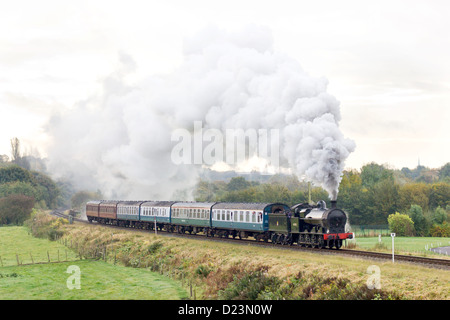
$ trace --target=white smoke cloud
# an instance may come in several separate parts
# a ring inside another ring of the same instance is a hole
[[[229,32],[213,27],[206,28],[184,41],[184,62],[174,73],[158,76],[151,76],[135,85],[127,85],[125,81],[127,75],[137,68],[132,58],[124,53],[120,54],[120,66],[116,72],[104,80],[102,93],[79,103],[68,113],[54,116],[47,129],[54,142],[48,153],[50,161],[49,170],[57,176],[70,176],[79,188],[100,189],[108,197],[152,199],[172,199],[176,190],[193,188],[200,169],[199,165],[175,165],[170,157],[173,146],[171,135],[174,129],[184,128],[192,131],[194,121],[202,121],[204,128],[227,129],[280,129],[280,162],[294,171],[326,189],[332,198],[336,197],[345,159],[355,148],[354,142],[344,138],[338,127],[340,117],[339,102],[327,92],[327,80],[323,78],[313,78],[303,71],[298,62],[286,55],[273,50],[273,41],[270,31],[265,27],[249,26],[237,32]]]

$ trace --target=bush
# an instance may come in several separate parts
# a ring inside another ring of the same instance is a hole
[[[388,219],[389,227],[392,232],[396,233],[397,236],[413,236],[414,234],[414,223],[411,218],[407,215],[396,212],[397,213],[389,215]]]
[[[259,299],[262,294],[269,292],[273,292],[277,291],[282,281],[275,277],[267,275],[265,271],[260,270],[254,272],[246,273],[240,277],[234,276],[234,280],[229,284],[225,290],[219,292],[219,298],[227,300],[235,299],[242,300],[254,300]]]
[[[33,197],[29,197],[24,195],[16,194],[12,194],[0,199],[0,224],[12,224],[21,225],[26,220],[30,218],[31,214],[35,201]]]
[[[43,212],[34,212],[31,218],[25,223],[30,230],[33,236],[39,238],[44,238],[48,239],[52,241],[56,240],[62,236],[61,226],[68,223],[67,219],[53,217]]]
[[[434,225],[430,230],[432,236],[435,237],[450,237],[450,224],[449,224],[446,222],[445,222],[441,225]]]

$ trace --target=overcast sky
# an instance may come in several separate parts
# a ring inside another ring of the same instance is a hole
[[[450,112],[450,2],[431,0],[327,1],[240,0],[214,1],[93,1],[16,1],[0,1],[0,154],[10,155],[10,138],[18,136],[26,150],[45,156],[49,138],[46,131],[47,122],[52,114],[73,108],[75,103],[86,99],[101,89],[101,81],[117,68],[119,53],[124,52],[136,61],[136,72],[130,82],[154,74],[169,73],[181,64],[183,56],[183,40],[210,24],[226,30],[236,30],[247,24],[263,25],[271,30],[275,49],[297,60],[306,72],[314,76],[324,76],[329,80],[328,91],[341,102],[341,129],[345,136],[355,141],[357,147],[347,160],[347,167],[358,168],[370,162],[386,163],[396,168],[415,167],[419,158],[422,165],[438,168],[450,160],[450,136],[449,132]]]

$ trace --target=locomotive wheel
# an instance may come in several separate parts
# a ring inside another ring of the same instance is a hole
[[[274,244],[276,244],[277,236],[275,233],[273,234],[272,234],[271,238],[271,242]]]
[[[312,247],[312,243],[311,238],[309,235],[305,235],[305,246],[308,247]]]
[[[326,246],[326,244],[323,238],[324,237],[320,237],[319,242],[319,247],[320,249],[324,249]]]
[[[335,241],[333,240],[328,240],[328,246],[330,249],[334,249],[333,248],[335,244]]]
[[[285,245],[290,245],[288,246],[292,245],[293,241],[292,236],[290,233],[286,238],[284,242]]]

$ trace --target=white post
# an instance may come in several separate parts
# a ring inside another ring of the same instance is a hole
[[[391,233],[392,241],[392,263],[394,263],[394,239],[396,234],[395,233]]]
[[[157,235],[157,228],[156,217],[155,215],[154,222],[155,235]]]

